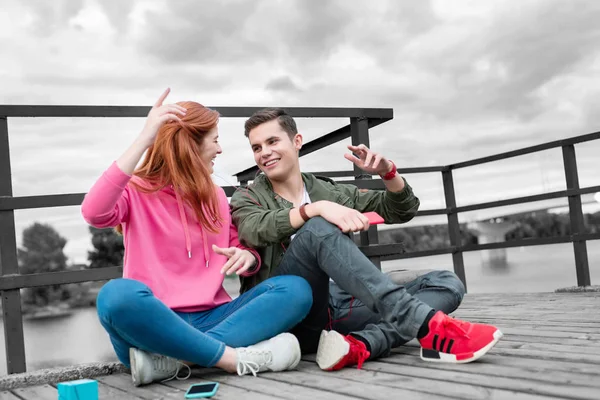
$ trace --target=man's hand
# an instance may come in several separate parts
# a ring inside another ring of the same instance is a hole
[[[256,264],[256,258],[250,251],[241,249],[236,247],[221,248],[213,244],[212,248],[215,253],[228,257],[228,261],[224,265],[221,270],[222,274],[230,275],[235,272],[238,275],[240,275]]]
[[[344,154],[344,157],[348,160],[354,163],[357,167],[370,174],[384,175],[390,171],[392,167],[392,164],[380,154],[374,152],[363,144],[356,146],[349,145],[348,148],[353,154]]]
[[[330,201],[318,201],[313,203],[318,214],[329,222],[339,227],[344,232],[355,232],[368,230],[370,225],[367,217],[352,208],[346,207]]]

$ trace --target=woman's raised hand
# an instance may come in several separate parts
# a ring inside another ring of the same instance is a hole
[[[130,146],[117,160],[117,166],[126,174],[131,175],[134,171],[140,159],[144,153],[154,142],[159,129],[165,123],[171,120],[180,121],[179,115],[184,117],[186,109],[176,104],[172,104],[162,105],[170,91],[169,87],[160,97],[149,112],[145,125],[142,131]]]
[[[186,112],[185,108],[176,104],[162,104],[170,92],[170,88],[167,88],[152,107],[149,113],[144,127],[140,135],[140,139],[144,141],[147,146],[149,146],[153,144],[158,131],[162,125],[169,121],[180,121],[180,116],[184,116]]]

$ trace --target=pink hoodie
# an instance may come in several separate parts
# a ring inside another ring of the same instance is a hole
[[[150,287],[156,297],[162,301],[170,308],[178,311],[189,312],[208,310],[232,300],[222,286],[224,275],[219,272],[228,259],[211,251],[213,243],[222,248],[235,247],[250,250],[257,258],[258,264],[247,276],[256,273],[260,267],[260,259],[257,252],[240,245],[237,230],[231,220],[228,201],[223,189],[215,185],[219,200],[219,211],[224,220],[224,226],[229,227],[216,234],[205,231],[198,222],[191,207],[183,203],[179,195],[170,187],[154,193],[144,194],[128,184],[130,180],[142,182],[139,178],[126,175],[114,161],[93,186],[85,197],[81,208],[83,217],[89,224],[99,228],[114,227],[122,223],[123,228],[125,252],[123,264],[123,277],[141,281]]]

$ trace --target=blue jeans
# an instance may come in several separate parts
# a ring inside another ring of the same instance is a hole
[[[175,312],[154,296],[149,287],[139,281],[128,279],[115,279],[104,285],[98,294],[97,303],[97,311],[101,323],[108,333],[118,358],[125,366],[130,367],[129,348],[133,347],[146,351],[160,354],[208,367],[214,366],[222,356],[227,345],[234,348],[248,346],[270,338],[278,334],[289,330],[306,316],[312,305],[312,295],[310,286],[304,279],[294,276],[279,276],[265,281],[230,302],[206,311],[196,312]]]
[[[363,302],[344,291],[335,282],[330,282],[330,294],[329,305],[332,320],[331,329],[335,330],[344,335],[349,334],[358,335],[367,340],[371,349],[371,359],[388,356],[391,349],[404,344],[408,341],[393,330],[389,330],[386,335],[380,335],[378,329],[365,329],[371,324],[378,324],[382,319],[379,313],[371,311]],[[426,273],[404,284],[405,292],[436,310],[449,314],[457,309],[463,298],[465,291],[464,285],[453,271],[438,270]]]
[[[365,339],[375,337],[380,341],[393,342],[395,336],[407,341],[416,337],[419,330],[432,308],[408,292],[405,287],[393,283],[390,277],[380,271],[360,250],[353,241],[336,226],[319,217],[309,219],[298,231],[287,250],[281,263],[275,271],[276,275],[295,275],[305,278],[311,286],[313,295],[313,305],[308,315],[292,332],[298,337],[303,353],[316,352],[321,330],[325,329],[329,321],[329,281],[330,277],[345,291],[359,299],[366,307],[380,316],[378,323],[367,325],[358,335]]]

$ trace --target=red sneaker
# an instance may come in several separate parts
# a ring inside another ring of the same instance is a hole
[[[498,341],[503,335],[500,330],[491,325],[472,323],[455,319],[446,315],[442,312],[438,311],[429,322],[429,333],[423,338],[419,340],[421,346],[421,359],[427,361],[435,362],[466,363],[474,361],[486,354]]]
[[[316,361],[321,369],[330,371],[342,369],[346,366],[356,365],[359,370],[370,355],[364,343],[349,335],[344,337],[340,333],[333,331],[328,332],[324,330],[321,334],[316,357]]]

